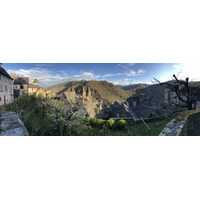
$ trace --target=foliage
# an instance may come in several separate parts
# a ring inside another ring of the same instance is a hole
[[[115,121],[111,119],[109,119],[108,121],[107,119],[107,124],[108,128],[112,129],[114,127]]]
[[[84,109],[80,105],[76,104],[66,104],[66,102],[61,103],[55,100],[51,100],[41,97],[23,95],[19,97],[18,101],[11,106],[11,110],[16,112],[24,123],[30,135],[80,135],[80,130],[83,123],[83,118],[85,114]]]
[[[105,120],[101,119],[85,117],[85,111],[82,106],[78,104],[74,104],[62,103],[56,100],[50,100],[43,98],[39,98],[35,96],[20,96],[17,102],[10,106],[10,110],[18,113],[23,121],[30,135],[37,136],[57,136],[66,135],[89,136],[119,136],[144,135],[144,130],[146,135],[148,134],[148,130],[141,124],[135,124],[135,122],[131,120],[126,121],[122,120],[115,121],[112,119]],[[165,119],[160,121],[163,125],[161,127],[157,128],[153,125],[157,122],[146,122],[151,129],[151,135],[158,135],[169,121],[169,119]]]
[[[120,130],[124,129],[126,127],[127,123],[125,120],[119,120],[118,122],[117,120],[116,128]]]

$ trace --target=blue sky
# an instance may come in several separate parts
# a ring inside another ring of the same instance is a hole
[[[199,77],[195,77],[196,73],[191,74],[191,67],[196,65],[190,65],[178,63],[70,63],[7,63],[3,63],[3,68],[9,72],[7,73],[14,73],[20,76],[28,76],[30,80],[30,84],[37,77],[40,86],[50,86],[55,84],[73,80],[105,80],[114,84],[118,85],[126,85],[138,83],[151,83],[154,77],[159,79],[160,81],[164,81],[171,80],[174,73],[176,74],[182,70],[183,76],[189,76],[196,80]]]

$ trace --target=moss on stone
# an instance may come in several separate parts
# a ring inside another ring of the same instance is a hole
[[[180,113],[179,115],[174,118],[178,121],[184,120],[187,120],[188,117],[196,113],[200,113],[200,110],[190,110],[192,111],[188,111]]]
[[[177,117],[178,119],[176,120],[180,120],[183,119],[187,121],[185,123],[180,134],[180,136],[186,136],[191,135],[191,134],[194,130],[192,129],[196,129],[199,123],[200,110],[191,110],[193,111],[189,111],[182,113],[178,116]]]

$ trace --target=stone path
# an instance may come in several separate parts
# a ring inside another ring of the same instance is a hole
[[[11,112],[1,111],[0,114],[0,118],[1,122],[0,127],[0,136],[27,136],[29,135],[25,127],[23,122],[21,121],[19,117],[15,112]]]

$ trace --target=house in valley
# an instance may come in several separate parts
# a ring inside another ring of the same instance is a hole
[[[0,105],[4,105],[9,104],[14,102],[13,87],[13,80],[10,75],[6,72],[6,70],[2,68],[2,63],[0,63]]]

